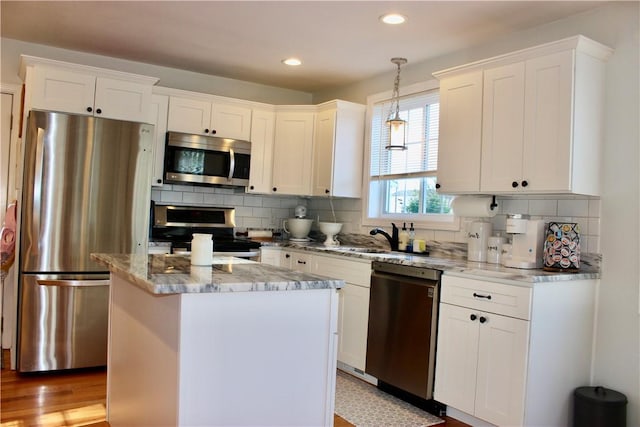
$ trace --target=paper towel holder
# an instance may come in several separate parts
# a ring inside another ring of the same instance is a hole
[[[498,206],[496,202],[496,197],[494,194],[492,197],[492,201],[490,205],[490,209],[493,210]]]

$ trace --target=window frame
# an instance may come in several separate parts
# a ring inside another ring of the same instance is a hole
[[[393,91],[389,90],[371,95],[367,97],[367,102],[365,120],[365,137],[362,198],[362,226],[388,226],[390,222],[414,222],[414,228],[453,231],[460,231],[460,219],[454,215],[431,215],[419,214],[381,214],[377,216],[369,216],[369,203],[372,198],[370,194],[371,176],[371,125],[373,118],[373,104],[391,99]],[[436,78],[398,88],[400,97],[408,96],[422,92],[440,89],[440,83]],[[425,172],[423,176],[433,176],[434,172]]]

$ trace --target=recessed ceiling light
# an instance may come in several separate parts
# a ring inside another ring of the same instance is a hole
[[[394,13],[390,13],[382,16],[378,19],[387,24],[393,24],[391,25],[401,24],[405,22],[407,18],[404,16],[400,14]]]
[[[298,66],[302,64],[302,62],[300,59],[296,58],[286,58],[288,59],[283,59],[281,62],[286,65],[293,66]]]

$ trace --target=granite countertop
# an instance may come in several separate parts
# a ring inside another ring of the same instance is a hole
[[[441,270],[446,274],[481,279],[486,279],[523,286],[531,286],[537,283],[559,282],[563,281],[596,279],[600,278],[599,265],[598,260],[587,256],[582,258],[580,270],[576,272],[552,272],[541,269],[523,269],[504,267],[498,264],[471,262],[454,249],[443,247],[438,247],[429,255],[387,251],[380,248],[381,252],[358,252],[357,248],[362,246],[366,250],[375,250],[376,248],[369,245],[363,245],[327,247],[320,243],[311,242],[305,243],[283,241],[278,243],[279,247],[369,260]]]
[[[258,291],[285,291],[315,289],[338,289],[344,286],[344,282],[313,274],[299,272],[233,257],[214,256],[212,266],[198,267],[190,265],[190,256],[157,254],[153,255],[139,254],[91,254],[92,259],[108,266],[111,272],[121,275],[139,287],[153,294],[210,293]]]

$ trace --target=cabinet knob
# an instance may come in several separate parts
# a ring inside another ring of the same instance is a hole
[[[99,108],[95,110],[97,111],[96,112],[97,114],[101,114],[102,112],[103,111]]]
[[[159,184],[163,183],[162,182],[162,179],[158,179],[155,181]]]
[[[521,187],[526,187],[528,186],[528,182],[525,180],[523,180],[521,184],[523,186]]]
[[[515,188],[517,188],[519,184],[518,183],[517,181],[513,181],[512,183],[512,187]]]
[[[214,129],[212,129],[211,132],[211,134],[215,134],[218,132]]]
[[[470,316],[470,320],[473,321],[475,321],[477,318],[476,314],[471,314]]]
[[[330,190],[329,189],[325,189],[325,194],[330,194]]]
[[[436,183],[435,186],[436,189],[440,189],[441,187],[442,186],[438,183]]]
[[[485,323],[488,319],[483,316],[482,315],[479,319],[480,323]]]
[[[277,187],[273,187],[272,190],[274,192],[278,191],[277,190]]]
[[[88,112],[92,112],[93,111],[92,107],[87,107],[86,111]]]
[[[209,133],[209,129],[204,129],[204,133]]]
[[[254,190],[254,186],[252,184],[250,187],[250,190]]]
[[[285,257],[286,258],[290,258],[290,254],[286,254]]]

